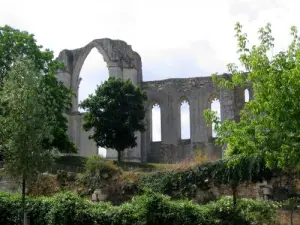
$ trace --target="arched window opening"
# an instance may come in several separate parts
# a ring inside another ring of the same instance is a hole
[[[214,98],[211,103],[211,110],[216,112],[217,113],[217,117],[219,118],[220,121],[221,116],[221,112],[220,101],[218,99]],[[217,133],[215,131],[215,123],[212,123],[212,136],[213,138],[217,137]]]
[[[83,65],[79,76],[81,80],[79,85],[78,96],[78,103],[80,103],[84,100],[87,99],[90,94],[94,94],[96,89],[97,89],[97,86],[101,85],[104,81],[108,80],[109,75],[108,70],[106,64],[103,59],[102,55],[100,54],[96,48],[93,48],[85,60]],[[81,113],[85,111],[83,109],[79,107],[78,109]]]
[[[249,98],[250,98],[249,94],[249,90],[247,89],[245,89],[244,92],[244,98],[245,102],[249,102]]]
[[[181,139],[190,139],[190,110],[189,103],[185,100],[181,102],[180,110],[181,122]]]
[[[160,105],[158,104],[154,104],[152,108],[152,141],[155,142],[161,141],[161,112]]]
[[[108,70],[106,64],[103,59],[103,57],[98,51],[96,48],[93,48],[85,60],[83,65],[79,76],[81,80],[79,85],[78,94],[78,103],[80,104],[83,100],[87,99],[89,95],[94,93],[97,88],[97,86],[101,85],[104,81],[108,80],[109,75]],[[98,154],[102,156],[102,157],[106,157],[106,152],[107,152],[105,148],[99,147],[98,150]],[[86,111],[79,107],[78,109],[81,113]]]

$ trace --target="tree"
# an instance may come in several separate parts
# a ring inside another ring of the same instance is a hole
[[[88,99],[84,100],[80,105],[80,107],[88,111],[84,116],[84,124],[83,126],[86,131],[93,130],[93,134],[89,138],[93,139],[99,147],[111,148],[117,150],[118,154],[118,161],[121,161],[121,152],[128,148],[132,148],[137,145],[135,132],[139,131],[141,132],[145,131],[145,126],[144,122],[145,114],[144,103],[147,99],[147,95],[140,88],[133,85],[129,80],[125,81],[112,77],[111,77],[96,89],[95,95],[90,95]]]
[[[269,168],[278,167],[289,171],[300,165],[300,134],[299,130],[300,124],[300,106],[299,102],[300,92],[300,41],[296,27],[291,28],[292,41],[287,50],[271,55],[274,45],[274,39],[271,32],[271,25],[267,24],[264,28],[259,29],[259,45],[249,48],[246,34],[242,33],[242,26],[238,23],[235,28],[238,45],[239,60],[241,68],[234,64],[229,64],[228,69],[232,76],[230,80],[223,78],[217,74],[213,74],[213,79],[216,84],[223,88],[233,88],[239,86],[251,85],[254,93],[254,99],[246,104],[240,115],[240,121],[236,121],[226,120],[221,123],[217,119],[216,114],[208,110],[205,111],[205,118],[216,123],[215,129],[219,136],[217,142],[221,145],[227,145],[227,155],[250,155],[257,154],[264,158]]]
[[[15,29],[8,26],[5,26],[0,28],[0,91],[4,84],[5,77],[9,75],[9,72],[18,59],[29,59],[36,70],[40,71],[42,75],[40,92],[42,96],[46,96],[44,100],[44,107],[46,107],[48,112],[55,112],[55,120],[51,120],[55,126],[51,126],[51,133],[53,137],[52,139],[44,139],[44,145],[52,146],[58,149],[59,151],[69,153],[67,152],[74,153],[78,150],[67,134],[68,124],[67,118],[63,115],[71,108],[71,98],[73,94],[70,89],[65,87],[62,82],[58,82],[55,76],[56,70],[64,65],[53,59],[53,53],[47,49],[42,51],[42,46],[37,45],[34,35],[30,34],[27,32]],[[4,146],[1,143],[2,139],[0,137],[0,148]],[[0,114],[4,112],[0,110]]]
[[[49,145],[45,145],[45,140],[52,141],[53,137],[52,130],[57,117],[54,111],[48,111],[48,107],[45,105],[45,101],[51,101],[42,90],[44,85],[43,77],[31,61],[22,61],[15,61],[4,80],[0,96],[0,105],[5,106],[3,110],[5,112],[0,115],[0,128],[3,139],[3,144],[5,147],[5,153],[4,164],[5,170],[12,178],[22,181],[22,193],[23,213],[25,216],[25,191],[27,182],[34,179],[40,171],[46,168],[51,161],[53,153],[53,147]]]

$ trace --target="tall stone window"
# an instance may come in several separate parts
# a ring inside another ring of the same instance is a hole
[[[181,100],[180,108],[181,126],[181,139],[190,139],[190,109],[189,102],[187,100],[183,100],[182,102]]]
[[[78,103],[80,104],[83,100],[87,99],[89,95],[95,93],[95,91],[97,87],[97,85],[101,85],[104,81],[108,80],[109,74],[106,64],[103,59],[103,57],[98,51],[96,48],[93,48],[85,60],[80,72],[79,77],[80,81],[77,83],[79,83],[78,96]],[[97,153],[103,156],[106,157],[106,149],[104,148],[99,148]],[[78,110],[84,114],[84,110],[79,107]]]
[[[214,98],[211,103],[211,110],[216,112],[219,119],[221,118],[221,108],[219,99],[215,98]],[[215,131],[215,123],[212,123],[212,136],[213,138],[217,137],[217,133]]]
[[[161,141],[161,112],[160,105],[157,103],[155,103],[152,108],[152,140],[153,142],[157,142]]]
[[[244,100],[245,102],[249,102],[250,96],[249,95],[249,91],[250,90],[246,89],[244,91]]]

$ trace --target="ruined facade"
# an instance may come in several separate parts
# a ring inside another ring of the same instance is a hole
[[[135,85],[139,85],[147,92],[148,100],[145,105],[147,110],[146,117],[147,131],[143,133],[136,132],[138,144],[134,149],[127,149],[123,155],[123,160],[141,162],[177,162],[193,156],[194,149],[197,149],[206,152],[208,156],[212,161],[222,157],[222,150],[215,146],[211,126],[207,126],[206,122],[203,115],[203,110],[210,108],[211,101],[216,98],[220,100],[221,116],[221,120],[228,119],[238,119],[240,110],[244,107],[244,89],[238,88],[231,90],[217,88],[210,77],[183,78],[179,79],[171,79],[156,81],[143,82],[141,56],[132,50],[131,46],[120,40],[102,39],[96,39],[85,46],[81,48],[73,50],[62,50],[57,58],[65,65],[64,69],[60,70],[57,75],[58,80],[62,81],[66,87],[70,88],[78,95],[78,91],[81,79],[79,75],[82,67],[86,58],[92,49],[96,48],[102,56],[107,65],[110,77],[116,77],[124,79],[130,79]],[[72,101],[72,109],[67,115],[69,123],[69,134],[80,149],[79,154],[83,156],[89,156],[97,154],[98,150],[94,141],[88,139],[89,133],[82,129],[83,121],[83,114],[78,111],[78,98],[75,96]],[[184,140],[181,139],[180,106],[183,101],[188,102],[190,111],[190,139]],[[159,105],[161,110],[161,141],[157,142],[152,141],[152,109],[154,104]],[[106,157],[109,159],[117,159],[117,152],[108,148]]]

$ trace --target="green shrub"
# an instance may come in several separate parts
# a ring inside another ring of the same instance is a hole
[[[87,172],[93,175],[97,175],[105,173],[112,175],[119,171],[119,168],[111,161],[106,160],[100,156],[98,155],[94,155],[96,156],[89,157],[86,163],[85,167]]]
[[[155,193],[151,192],[146,192],[144,195],[133,198],[132,203],[137,209],[139,214],[140,222],[143,224],[152,225],[150,224],[167,225],[174,225],[172,224],[187,225],[207,224],[213,225],[215,224],[213,218],[211,218],[209,210],[204,206],[194,204],[189,201],[171,201],[170,197]]]
[[[89,215],[89,206],[90,206],[86,201],[70,192],[66,192],[64,193],[60,193],[55,196],[52,200],[52,206],[48,214],[48,224],[51,225],[72,225],[76,224],[77,225],[92,224],[93,219]]]
[[[0,192],[0,224],[10,225],[14,225],[19,223],[20,219],[21,207],[21,200],[19,195],[11,194]]]
[[[212,217],[218,221],[222,221],[222,225],[241,225],[239,224],[248,225],[274,225],[278,224],[278,219],[276,215],[276,208],[277,210],[276,204],[267,201],[248,199],[238,199],[236,208],[234,208],[233,203],[232,197],[225,196],[221,198],[217,201],[211,202],[206,205],[212,214]]]
[[[39,225],[43,224],[47,225],[48,223],[48,218],[47,216],[49,212],[52,207],[52,200],[46,197],[40,197],[38,198],[27,198],[27,209],[28,215],[30,219],[30,225]]]
[[[62,189],[63,188],[68,184],[66,183],[70,182],[75,183],[76,181],[76,173],[70,172],[68,172],[64,170],[58,170],[57,173],[57,180],[59,183]]]
[[[92,203],[77,196],[71,192],[60,193],[52,197],[34,198],[26,198],[27,210],[32,225],[74,225],[94,225],[98,224],[127,225],[199,225],[263,225],[276,224],[276,209],[272,203],[268,202],[244,199],[238,199],[238,207],[234,209],[232,203],[232,198],[228,197],[222,198],[216,202],[212,202],[206,205],[198,205],[188,201],[171,201],[169,197],[149,191],[143,195],[134,197],[131,202],[123,204],[120,206],[113,206],[109,203]],[[21,206],[20,207],[21,199],[19,195],[0,193],[0,224],[11,225],[18,224]]]
[[[95,189],[99,188],[103,185],[104,181],[109,179],[120,172],[120,169],[111,161],[106,160],[101,157],[101,156],[97,155],[89,158],[88,159],[86,163],[84,176],[83,176],[82,180],[85,185],[90,189]]]

